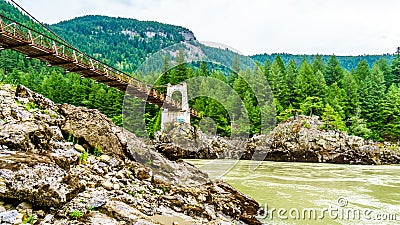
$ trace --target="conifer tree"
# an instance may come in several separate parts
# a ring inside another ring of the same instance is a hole
[[[370,68],[366,60],[361,60],[357,66],[355,71],[354,74],[355,79],[359,85],[366,80],[367,76],[368,78],[370,74],[371,73]]]
[[[319,71],[324,72],[325,70],[325,64],[322,59],[323,58],[319,55],[317,55],[314,59],[312,67],[313,67],[314,73],[317,73]]]
[[[311,97],[307,97],[305,101],[304,102],[300,104],[300,108],[301,112],[305,115],[310,115],[308,116],[316,115],[320,116],[322,114],[324,107],[324,105],[321,98],[313,96]]]
[[[200,65],[200,76],[208,77],[210,74],[210,72],[208,68],[206,63],[203,61],[202,61]]]
[[[241,63],[237,55],[236,54],[232,62],[232,64],[230,69],[230,73],[229,80],[228,79],[229,84],[233,85],[234,82],[238,79],[239,75],[241,72]]]
[[[325,68],[325,72],[324,73],[326,84],[329,86],[336,82],[338,83],[339,87],[341,87],[341,85],[339,82],[342,80],[343,76],[343,71],[336,57],[334,55],[330,57]]]
[[[383,72],[384,76],[386,89],[390,89],[389,88],[393,83],[395,83],[395,77],[389,64],[386,58],[382,58],[377,61],[377,62],[381,71]]]
[[[294,107],[299,107],[300,104],[305,101],[307,97],[315,97],[324,98],[326,86],[324,78],[319,70],[315,76],[313,68],[309,65],[307,61],[303,60],[302,64],[301,64],[299,73],[295,80],[294,91],[296,95],[296,102],[294,103]]]
[[[368,128],[365,120],[356,115],[356,116],[351,117],[348,121],[349,125],[349,134],[354,135],[365,138],[369,138],[371,135],[372,134],[371,129]]]
[[[328,88],[327,92],[326,101],[341,117],[341,118],[345,118],[345,109],[347,106],[347,97],[345,91],[339,87],[337,83],[335,82]]]
[[[347,129],[345,124],[342,118],[339,113],[334,110],[329,104],[326,104],[323,115],[322,114],[323,128],[329,130],[330,130],[334,129],[342,131],[346,131]]]
[[[170,74],[170,77],[169,82],[172,84],[177,84],[187,79],[187,66],[185,60],[185,55],[183,50],[181,48],[178,52],[176,59],[175,66],[173,70]]]
[[[285,80],[286,81],[289,93],[288,96],[288,103],[289,105],[295,102],[295,95],[294,91],[296,78],[298,75],[298,68],[296,63],[294,60],[290,60],[286,69],[286,73]]]
[[[264,63],[263,68],[262,66],[262,71],[265,78],[268,80],[270,79],[270,73],[271,63],[269,59],[267,58]]]
[[[353,116],[358,112],[359,108],[359,87],[353,75],[349,72],[345,71],[342,83],[343,85],[343,89],[347,98],[346,102],[343,106],[345,113],[346,118],[349,118]]]
[[[390,80],[386,83],[390,84],[395,83],[397,84],[400,83],[400,54],[397,54],[393,60],[392,59],[391,68],[391,73]]]
[[[282,69],[282,63],[283,63],[282,59],[278,56],[277,57],[274,61],[271,66],[270,73],[270,77],[269,84],[271,88],[271,90],[274,96],[277,100],[281,106],[286,107],[289,105],[289,89],[287,85],[285,77],[286,78],[284,66]]]
[[[366,77],[365,83],[363,87],[360,87],[360,100],[361,112],[362,118],[366,119],[368,127],[373,130],[372,138],[376,140],[380,140],[380,133],[382,129],[382,115],[381,111],[382,107],[382,103],[384,99],[384,95],[386,87],[385,86],[384,76],[377,63],[375,63],[372,69],[370,76]]]
[[[387,140],[396,141],[400,141],[400,88],[395,84],[393,84],[389,89],[382,106],[383,121],[384,121],[383,137]]]

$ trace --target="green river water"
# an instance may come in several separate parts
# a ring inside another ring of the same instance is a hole
[[[257,200],[268,214],[259,213],[261,220],[266,224],[400,224],[400,165],[375,166],[323,164],[309,163],[236,161],[228,160],[186,160],[211,176],[209,177],[222,179],[243,193]]]

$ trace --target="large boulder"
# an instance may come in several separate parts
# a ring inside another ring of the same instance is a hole
[[[110,119],[109,119],[103,114],[102,114],[97,110],[89,109],[82,107],[76,107],[68,104],[64,104],[59,106],[59,112],[65,117],[65,121],[61,128],[64,134],[71,135],[79,141],[77,142],[87,144],[91,148],[100,148],[104,153],[118,156],[123,158],[124,154],[122,146],[117,136],[115,135],[114,130],[115,126]]]
[[[203,133],[200,129],[196,129],[189,124],[185,123],[181,124],[175,124],[167,129],[165,129],[156,133],[156,138],[154,142],[156,149],[170,160],[187,159],[240,159],[244,151],[246,144],[246,140],[236,139],[232,139],[216,136],[209,136]]]
[[[68,171],[60,167],[49,158],[44,156],[22,153],[14,153],[6,156],[4,154],[0,159],[0,198],[16,199],[22,201],[28,201],[33,203],[38,206],[53,207],[58,207],[75,197],[78,193],[84,189],[83,185],[79,183],[78,177],[71,177]]]
[[[164,182],[180,186],[199,186],[206,183],[210,180],[207,175],[186,162],[180,160],[176,161],[171,161],[167,158],[161,154],[153,147],[148,145],[143,141],[139,139],[133,134],[121,128],[118,129],[122,129],[117,133],[125,148],[126,153],[128,157],[142,164],[146,165],[152,170],[153,178],[155,181],[162,183]]]

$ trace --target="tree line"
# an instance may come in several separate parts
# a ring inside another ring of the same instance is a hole
[[[398,141],[400,137],[400,101],[399,97],[400,91],[399,87],[400,77],[400,56],[396,56],[390,61],[384,56],[373,63],[372,68],[366,60],[360,60],[355,69],[347,70],[341,66],[336,56],[330,56],[326,63],[321,56],[316,55],[310,64],[305,58],[299,63],[292,59],[285,64],[279,54],[272,62],[267,59],[264,64],[258,64],[254,69],[241,70],[239,65],[232,65],[239,74],[233,73],[227,74],[221,71],[210,69],[210,65],[203,63],[196,69],[182,62],[182,57],[177,56],[177,61],[181,60],[182,64],[169,71],[165,72],[158,81],[158,84],[167,83],[178,83],[186,79],[198,76],[212,77],[227,83],[239,95],[247,110],[251,124],[249,131],[250,135],[260,133],[261,127],[260,114],[262,110],[269,112],[274,109],[261,109],[257,104],[257,100],[253,92],[242,78],[244,73],[249,77],[256,77],[260,71],[267,80],[273,95],[273,105],[278,123],[298,114],[319,116],[324,122],[322,129],[335,129],[376,141]],[[201,97],[193,100],[190,105],[205,116],[210,117],[216,122],[218,133],[229,136],[232,132],[231,127],[232,117],[215,99]],[[209,82],[205,81],[198,86],[219,88]],[[263,89],[267,95],[269,89]]]
[[[272,63],[268,59],[263,66],[263,73],[267,78],[273,92],[277,109],[277,119],[281,122],[294,114],[315,115],[320,116],[325,123],[326,128],[342,130],[351,134],[378,141],[387,140],[398,141],[400,137],[400,103],[399,99],[400,65],[400,58],[397,54],[390,63],[385,56],[376,61],[371,68],[366,60],[361,60],[355,69],[349,71],[342,68],[336,56],[331,56],[325,64],[320,56],[316,56],[311,64],[305,58],[298,66],[294,60],[290,60],[285,66],[282,59],[278,54]]]
[[[268,60],[263,64],[258,64],[254,69],[241,70],[238,65],[232,65],[235,69],[228,73],[216,69],[207,63],[201,62],[199,66],[192,66],[184,63],[184,56],[181,50],[174,63],[179,64],[170,70],[162,71],[151,76],[159,76],[155,86],[169,83],[176,84],[190,78],[197,77],[211,77],[229,85],[240,97],[247,110],[250,123],[250,127],[248,131],[250,135],[260,133],[261,127],[260,114],[262,110],[258,105],[255,95],[241,75],[245,74],[249,77],[256,77],[259,72],[268,80],[270,86],[263,89],[267,94],[270,90],[273,95],[272,109],[264,109],[276,112],[276,121],[280,122],[299,114],[320,116],[324,123],[325,129],[336,129],[369,139],[380,141],[398,141],[400,136],[400,56],[397,56],[390,62],[383,58],[375,62],[371,68],[366,61],[362,60],[354,70],[349,71],[342,68],[335,56],[331,56],[326,64],[320,57],[316,56],[311,64],[305,59],[299,65],[292,59],[286,65],[278,54],[272,62]],[[122,112],[124,97],[124,93],[97,83],[89,79],[82,79],[79,75],[72,73],[66,73],[61,69],[49,67],[37,60],[28,60],[22,55],[13,51],[7,50],[0,52],[0,81],[13,84],[22,84],[58,103],[68,103],[79,106],[98,109],[110,118],[118,125],[122,125]],[[220,104],[216,99],[209,98],[204,96],[190,100],[190,105],[202,115],[213,119],[217,127],[217,132],[221,135],[231,135],[231,127],[232,119],[227,110],[230,106]],[[160,126],[160,109],[156,106],[146,104],[146,123],[147,133],[151,136]],[[208,92],[218,88],[212,81],[205,79],[198,85],[205,87]],[[232,105],[236,104],[235,100],[230,100],[227,95],[228,102]],[[172,63],[166,56],[164,64]],[[193,120],[195,125],[200,121]],[[162,68],[169,68],[166,64]]]

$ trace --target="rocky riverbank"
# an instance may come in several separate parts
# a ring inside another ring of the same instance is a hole
[[[251,160],[249,159],[272,161],[333,163],[342,164],[400,164],[400,149],[398,145],[387,143],[377,143],[370,141],[335,130],[322,130],[323,124],[318,117],[300,116],[296,118],[291,118],[286,121],[279,124],[270,134],[256,136],[249,139],[242,140],[236,139],[232,140],[221,137],[207,137],[202,132],[187,125],[177,127],[165,133],[159,132],[155,141],[155,145],[158,150],[172,160],[181,158],[194,159],[240,159]]]
[[[298,116],[300,117],[290,119],[280,124],[268,135],[263,135],[254,137],[248,140],[245,153],[241,158],[246,159],[256,158],[257,159],[264,158],[272,161],[334,163],[339,164],[362,164],[367,165],[396,164],[400,164],[400,149],[397,145],[386,143],[377,143],[355,136],[350,135],[336,130],[323,130],[323,124],[317,116],[310,117],[306,116]]]
[[[222,181],[210,181],[208,176],[189,164],[177,159],[179,155],[171,161],[158,152],[151,143],[147,143],[121,128],[116,126],[99,111],[64,104],[58,105],[45,98],[22,87],[14,88],[9,85],[0,85],[0,224],[19,224],[23,223],[38,224],[197,224],[262,224],[254,217],[258,208],[258,203],[240,193]]]

